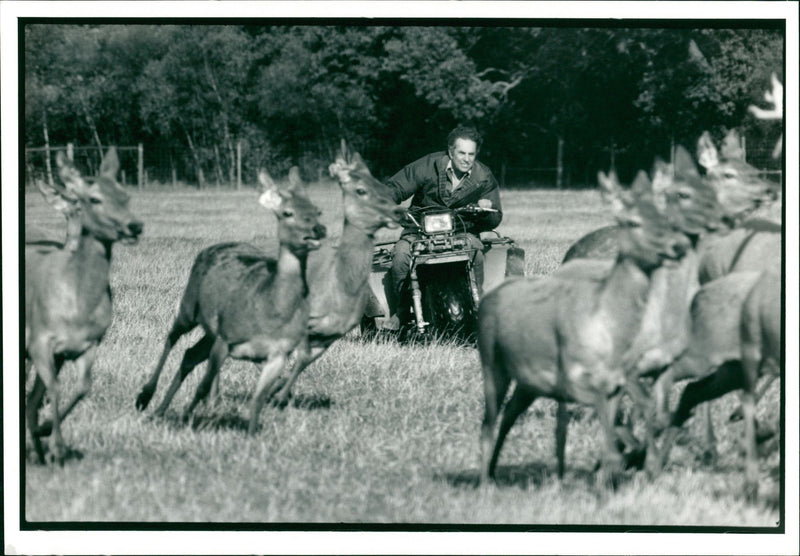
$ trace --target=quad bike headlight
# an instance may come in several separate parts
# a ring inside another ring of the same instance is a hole
[[[423,228],[425,233],[432,234],[449,232],[453,230],[453,220],[452,213],[446,212],[440,213],[428,214],[423,217]]]

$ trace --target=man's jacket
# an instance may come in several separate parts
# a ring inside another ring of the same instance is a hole
[[[453,191],[446,173],[449,158],[447,152],[437,152],[410,163],[389,179],[387,183],[393,192],[395,202],[400,203],[413,195],[410,208],[439,206],[453,209],[476,203],[481,199],[487,199],[498,212],[473,215],[465,215],[466,231],[474,234],[493,229],[502,221],[502,214],[498,183],[490,169],[479,161],[475,161],[469,176],[465,176],[459,186]],[[404,234],[412,230],[406,229]]]

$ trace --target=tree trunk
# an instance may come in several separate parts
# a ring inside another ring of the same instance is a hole
[[[223,174],[221,166],[221,159],[219,151],[218,145],[215,144],[213,148],[215,157],[215,164],[216,186],[218,190],[223,180]]]
[[[228,152],[228,161],[229,159],[228,170],[229,182],[233,184],[234,178],[234,174],[235,148],[230,134],[229,119],[225,106],[217,85],[216,80],[212,71],[207,57],[204,52],[204,66],[209,84],[220,106],[220,116],[222,121],[223,135],[223,139],[224,145]],[[216,157],[220,158],[218,152]]]
[[[197,151],[190,135],[187,130],[184,129],[190,151],[195,162],[197,179],[198,181],[198,189],[205,189],[204,176],[200,160]]]
[[[42,119],[43,127],[43,132],[45,147],[45,161],[46,171],[48,183],[51,187],[54,184],[53,179],[52,169],[50,157],[50,151],[49,136],[47,120],[47,115],[46,110],[43,110],[43,121]]]
[[[84,112],[87,123],[89,126],[93,137],[100,151],[100,160],[103,156],[103,147],[101,142],[99,136],[96,125],[90,112],[88,105],[82,92],[78,94]]]

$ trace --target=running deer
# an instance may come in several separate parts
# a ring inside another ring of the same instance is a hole
[[[260,249],[246,243],[222,243],[204,249],[196,258],[179,309],[154,372],[135,400],[137,409],[144,410],[155,392],[159,376],[169,353],[179,338],[199,325],[205,333],[195,345],[186,350],[179,368],[163,400],[154,413],[158,418],[163,415],[181,384],[197,365],[208,359],[208,368],[192,400],[183,413],[184,420],[190,416],[198,403],[205,399],[226,357],[249,360],[261,365],[261,372],[250,404],[248,433],[254,434],[263,402],[275,393],[279,375],[293,350],[301,354],[308,350],[307,327],[309,312],[306,267],[308,253],[320,246],[320,241],[325,235],[325,228],[317,221],[320,213],[307,196],[295,166],[290,172],[288,184],[276,184],[265,171],[260,172],[259,179],[263,191],[259,199],[260,204],[274,212],[278,221],[279,249],[277,259],[267,257]]]
[[[737,255],[717,266],[721,275],[706,283],[694,298],[692,305],[692,339],[686,351],[657,381],[655,391],[659,415],[664,421],[668,410],[667,394],[673,381],[683,378],[696,379],[684,389],[676,410],[669,416],[669,427],[664,435],[661,464],[665,464],[679,427],[691,416],[692,409],[702,402],[711,400],[736,389],[742,389],[742,412],[745,419],[745,444],[746,452],[745,493],[748,498],[756,499],[758,490],[757,471],[755,405],[774,379],[779,377],[782,348],[781,265],[780,235],[774,232],[766,234],[751,234],[747,237],[750,247],[739,247]],[[772,90],[764,96],[774,106],[766,111],[752,105],[749,110],[762,119],[782,119],[782,86],[773,73]],[[706,403],[707,446],[714,454],[714,440]],[[778,142],[772,156],[780,156],[782,144]],[[755,388],[762,375],[767,377],[760,389]]]
[[[772,213],[759,213],[760,200],[756,192],[739,188],[740,181],[751,182],[754,170],[744,162],[744,154],[738,136],[728,134],[719,154],[707,133],[699,141],[698,154],[724,203],[734,201],[740,202],[751,216],[730,233],[710,235],[702,245],[703,255],[698,268],[698,277],[701,284],[710,284],[732,273],[748,271],[759,272],[765,269],[776,275],[781,272],[781,234],[780,201],[767,204]],[[657,404],[664,406],[673,374],[697,378],[705,376],[730,358],[738,365],[739,354],[738,336],[729,324],[738,322],[741,301],[751,285],[748,276],[725,280],[713,286],[704,286],[705,292],[698,298],[694,327],[701,331],[692,340],[694,344],[678,365],[678,370],[673,370],[657,383],[656,394],[660,399]],[[766,111],[751,105],[750,110],[761,119],[782,119],[782,87],[774,74],[772,80],[773,90],[764,95],[775,107]],[[712,462],[716,459],[715,439],[711,422],[710,407],[707,403],[704,407],[705,425],[705,457]],[[756,396],[756,400],[771,385],[774,375],[769,374]],[[731,167],[719,163],[720,153],[724,160],[738,160],[741,164]],[[716,307],[712,304],[716,298],[727,305]],[[723,314],[728,325],[718,325]],[[773,155],[781,155],[779,142]],[[735,419],[741,412],[741,408],[735,411],[731,418]],[[697,364],[697,369],[686,369],[690,364]],[[747,210],[748,202],[753,206]]]
[[[648,356],[645,351],[637,364],[639,376],[659,373],[680,354],[688,343],[688,314],[693,292],[702,284],[730,272],[746,270],[761,270],[766,265],[772,268],[780,268],[780,224],[747,217],[776,197],[775,185],[761,179],[756,169],[745,162],[738,135],[734,130],[728,134],[719,152],[706,132],[698,142],[698,158],[706,170],[705,181],[714,190],[730,224],[739,224],[735,229],[703,234],[697,245],[698,257],[687,257],[681,266],[684,270],[693,269],[697,279],[676,270],[663,270],[655,288],[664,292],[665,302],[655,312],[665,316],[673,315],[673,324],[684,323],[678,326],[667,325],[660,328],[667,336],[660,336],[644,326],[642,337],[652,346]],[[617,249],[616,228],[606,227],[586,235],[571,246],[563,260],[567,261],[576,258],[605,259],[613,257]],[[713,460],[715,454],[711,419],[707,417],[706,437],[707,457]],[[632,381],[633,394],[639,397],[640,405],[644,403],[644,392]],[[660,456],[653,454],[655,458],[647,463],[655,463]],[[676,161],[682,150],[676,150]],[[654,430],[648,426],[648,437]],[[658,471],[657,463],[650,471]],[[559,416],[565,408],[559,407]]]
[[[50,457],[62,465],[66,454],[60,424],[90,390],[91,370],[100,343],[112,320],[112,301],[109,278],[113,243],[120,240],[124,243],[135,244],[144,227],[128,208],[129,196],[115,179],[120,166],[116,151],[112,146],[102,160],[97,177],[84,177],[60,151],[56,156],[57,175],[61,183],[52,185],[37,183],[47,201],[67,217],[67,242],[62,245],[51,242],[30,243],[25,245],[25,328],[26,366],[35,368],[36,376],[33,388],[26,400],[27,424],[38,460],[43,463],[46,457],[40,438],[51,434]],[[62,409],[58,373],[67,360],[74,362],[78,370],[78,387],[72,397]],[[54,414],[51,419],[39,425],[39,411],[46,391]]]
[[[599,174],[600,185],[615,203],[620,230],[618,258],[601,273],[595,261],[576,260],[554,275],[536,280],[523,279],[508,281],[486,296],[480,304],[478,341],[485,389],[485,412],[480,435],[483,480],[493,478],[501,447],[508,432],[518,416],[538,397],[550,397],[560,401],[573,401],[594,406],[604,431],[603,464],[598,478],[601,483],[612,482],[621,470],[622,457],[617,446],[614,419],[619,398],[627,379],[621,363],[639,329],[650,292],[652,273],[667,260],[679,260],[690,248],[690,237],[675,228],[653,202],[653,195],[643,194],[649,188],[648,177],[642,171],[638,176],[630,199],[624,198],[615,179]],[[557,432],[558,475],[563,475],[566,422],[560,420]],[[679,198],[668,194],[666,211],[670,211]],[[510,399],[503,403],[512,379],[516,384]],[[498,416],[502,416],[498,431],[495,426]]]
[[[636,409],[645,419],[648,450],[655,435],[654,417],[648,394],[640,381],[660,372],[682,352],[689,340],[689,304],[698,287],[697,272],[699,260],[697,246],[709,232],[713,232],[721,226],[723,215],[714,191],[700,176],[688,152],[681,147],[677,147],[674,166],[656,161],[652,186],[653,202],[664,210],[664,215],[671,224],[690,238],[690,248],[678,262],[658,267],[650,275],[650,289],[638,328],[621,360],[621,364],[627,378],[626,389],[636,403]],[[640,455],[640,444],[626,428],[619,428],[618,432],[626,445],[635,451],[630,455]],[[558,430],[566,430],[566,404],[560,401],[557,414]],[[613,262],[587,259],[582,269],[594,267],[602,269]],[[569,272],[570,264],[566,264],[554,274],[561,275]],[[651,459],[655,455],[649,451],[646,458]]]
[[[757,471],[755,405],[759,396],[756,386],[759,379],[765,376],[774,378],[780,376],[781,335],[781,275],[769,270],[761,272],[745,271],[730,274],[704,285],[693,299],[691,340],[686,350],[657,381],[655,388],[659,418],[665,421],[667,413],[666,394],[675,380],[693,379],[683,391],[676,409],[668,416],[668,427],[663,436],[661,451],[661,465],[666,464],[670,450],[680,427],[691,417],[694,407],[735,390],[742,390],[742,408],[744,413],[746,458],[745,487],[747,498],[754,499],[757,495]]]
[[[294,358],[292,368],[288,370],[288,379],[274,400],[281,405],[287,401],[294,383],[301,372],[324,353],[333,343],[354,328],[360,321],[367,303],[369,290],[368,279],[371,272],[375,233],[383,227],[396,228],[405,216],[406,210],[395,203],[388,187],[373,177],[358,153],[351,153],[342,138],[339,154],[329,168],[330,175],[338,179],[343,196],[344,224],[338,243],[328,242],[309,256],[307,278],[310,288],[309,301],[310,305],[309,334],[310,351],[307,358]]]

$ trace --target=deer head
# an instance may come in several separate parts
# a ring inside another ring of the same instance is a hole
[[[763,203],[777,198],[778,186],[760,177],[758,170],[745,161],[740,137],[736,130],[730,130],[724,139],[722,149],[718,151],[709,132],[704,132],[698,141],[697,152],[698,161],[705,170],[705,179],[714,190],[727,218],[733,221],[740,220]]]
[[[278,233],[281,244],[286,246],[295,254],[304,255],[310,250],[319,248],[321,239],[325,237],[326,231],[325,227],[317,221],[322,212],[312,203],[308,197],[297,167],[292,167],[289,173],[288,182],[277,184],[265,170],[260,170],[258,178],[262,188],[262,193],[259,199],[260,204],[274,213],[278,220]]]
[[[111,147],[103,158],[98,176],[85,178],[61,151],[56,155],[57,175],[61,183],[50,185],[43,182],[36,183],[49,204],[64,214],[70,224],[70,234],[77,232],[88,234],[101,241],[108,242],[122,240],[128,243],[135,243],[143,229],[143,224],[128,210],[129,196],[116,180],[116,175],[119,169],[119,161],[115,148]]]
[[[406,210],[395,203],[391,190],[385,185],[371,175],[370,171],[358,153],[350,151],[345,140],[342,138],[339,152],[334,162],[329,167],[330,176],[337,178],[343,193],[344,209],[345,217],[348,222],[363,229],[371,235],[384,226],[396,229],[406,214]]]

